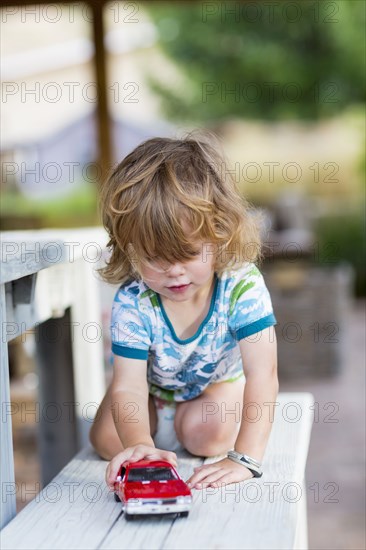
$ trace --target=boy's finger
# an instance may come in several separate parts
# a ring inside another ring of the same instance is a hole
[[[214,464],[212,465],[208,465],[203,469],[194,473],[189,479],[188,478],[187,484],[192,485],[198,485],[202,483],[206,477],[217,473],[220,472],[220,468],[214,466]]]
[[[111,471],[112,473],[111,461],[106,468],[105,476],[105,480],[108,485],[110,485]]]
[[[176,466],[177,466],[177,458],[175,452],[146,448],[144,449],[136,449],[129,451],[127,450],[121,453],[111,460],[107,467],[106,474],[106,482],[109,487],[113,488],[120,465],[126,462],[136,462],[144,458],[152,460],[166,460]]]
[[[111,460],[107,468],[106,475],[106,480],[107,484],[111,487],[113,487],[117,476],[118,471],[122,463],[124,463],[129,457],[128,458],[129,453],[125,451],[124,451]]]
[[[119,469],[110,469],[110,470],[107,475],[107,484],[111,487],[113,487],[117,476],[118,470]]]
[[[175,453],[173,452],[167,451],[169,452],[164,453],[164,455],[168,461],[174,463],[176,466],[177,464],[177,457]]]

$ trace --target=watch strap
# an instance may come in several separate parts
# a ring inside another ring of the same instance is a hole
[[[260,463],[256,461],[247,455],[239,453],[235,451],[229,451],[227,455],[228,458],[240,464],[248,469],[252,472],[254,477],[262,477],[263,474]]]

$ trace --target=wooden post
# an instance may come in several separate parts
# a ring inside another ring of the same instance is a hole
[[[39,441],[42,469],[42,485],[49,483],[74,455],[78,451],[77,432],[77,425],[75,417],[75,398],[73,374],[73,366],[70,325],[70,309],[68,308],[63,317],[50,319],[37,325],[36,331],[37,364],[39,368],[40,382],[39,393],[40,397],[39,410],[40,429],[39,434]]]
[[[90,1],[93,15],[93,30],[95,50],[94,64],[98,97],[97,108],[98,140],[99,138],[99,163],[102,173],[102,179],[112,164],[110,126],[107,95],[107,80],[105,59],[104,38],[104,31],[103,12],[104,2],[96,1]]]

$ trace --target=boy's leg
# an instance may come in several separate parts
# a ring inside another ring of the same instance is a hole
[[[179,440],[190,453],[199,456],[213,456],[225,453],[233,447],[240,428],[243,408],[243,398],[245,383],[245,379],[242,377],[232,382],[226,381],[212,384],[197,398],[184,402],[177,403],[174,426]]]
[[[110,460],[120,452],[123,451],[123,447],[117,432],[112,415],[111,406],[111,387],[109,387],[98,409],[97,414],[92,425],[89,436],[91,444],[92,444],[96,452],[105,460]],[[152,395],[149,395],[149,408],[150,430],[152,437],[156,431],[157,419],[157,413]]]
[[[177,439],[177,436],[174,427],[174,422],[176,407],[176,402],[171,400],[167,400],[154,395],[157,417],[157,430],[153,437],[156,448],[169,450],[175,452],[182,450],[182,446]]]

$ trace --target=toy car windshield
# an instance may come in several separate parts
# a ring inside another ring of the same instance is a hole
[[[176,479],[173,473],[169,468],[160,467],[148,468],[133,468],[129,470],[127,480],[129,482],[155,481],[167,481]]]

